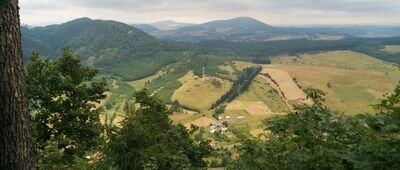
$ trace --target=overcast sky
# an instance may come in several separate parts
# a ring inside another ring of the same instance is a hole
[[[272,25],[296,25],[319,24],[400,24],[400,0],[19,0],[20,4],[21,23],[32,25],[45,25],[65,22],[74,19],[82,17],[89,17],[95,19],[106,19],[115,20],[127,23],[148,23],[157,21],[170,19],[182,22],[196,23],[200,23],[218,19],[226,19],[241,16],[247,16],[252,17]]]

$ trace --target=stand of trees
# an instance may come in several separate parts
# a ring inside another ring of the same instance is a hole
[[[225,102],[230,102],[232,101],[243,92],[247,89],[251,83],[252,80],[258,75],[262,68],[260,67],[249,67],[244,69],[242,74],[238,79],[238,80],[234,82],[231,89],[223,95],[216,102],[212,104],[211,108],[213,109]]]
[[[136,104],[140,107],[127,112],[127,116],[122,123],[120,128],[114,128],[108,132],[109,136],[109,141],[106,146],[105,155],[103,160],[105,165],[119,169],[202,169],[207,167],[207,163],[202,159],[210,155],[212,149],[207,140],[194,141],[190,136],[194,130],[189,133],[184,125],[174,125],[168,117],[171,113],[164,104],[163,104],[156,98],[148,95],[147,92],[142,90],[135,94]]]

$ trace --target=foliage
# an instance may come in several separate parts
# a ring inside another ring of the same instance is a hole
[[[99,117],[100,111],[96,109],[94,103],[99,101],[105,98],[104,91],[106,91],[106,87],[105,80],[93,81],[94,76],[99,72],[95,70],[81,65],[79,57],[74,55],[66,48],[61,57],[53,60],[40,58],[37,53],[33,53],[30,64],[27,67],[26,80],[28,87],[29,100],[32,111],[34,133],[33,134],[39,150],[44,150],[49,147],[55,147],[61,154],[63,163],[71,163],[75,156],[81,157],[88,150],[97,146],[101,140],[99,138],[103,128],[100,122]],[[38,159],[48,159],[44,156]],[[56,146],[48,146],[53,143]]]
[[[393,95],[387,97],[384,101],[389,101],[379,105],[384,112],[376,115],[361,115],[353,117],[345,117],[319,104],[298,107],[296,111],[284,116],[278,116],[264,121],[265,128],[271,133],[266,136],[266,140],[243,138],[243,145],[241,149],[241,156],[237,161],[233,161],[228,167],[228,169],[336,169],[400,169],[400,163],[396,160],[400,159],[400,146],[398,145],[400,132],[400,120],[398,106],[400,104],[399,93],[400,86],[398,86]]]
[[[307,99],[309,98],[313,100],[316,104],[320,104],[324,99],[323,97],[327,94],[323,91],[322,90],[310,87],[308,87],[303,90],[306,94],[307,95]]]
[[[106,147],[105,158],[106,162],[110,162],[112,166],[118,169],[190,169],[203,168],[207,166],[203,159],[210,154],[211,148],[207,141],[203,141],[196,142],[191,138],[189,133],[183,125],[173,125],[168,116],[172,113],[156,98],[148,95],[144,89],[135,94],[136,103],[139,108],[130,112],[122,123],[122,127],[117,129],[110,133],[110,140]]]

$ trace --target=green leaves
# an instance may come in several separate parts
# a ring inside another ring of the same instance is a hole
[[[320,104],[324,99],[323,97],[327,94],[325,92],[319,89],[314,88],[310,87],[309,87],[305,89],[304,90],[305,94],[306,92],[307,98],[311,98],[316,104]]]
[[[319,102],[311,106],[301,106],[296,108],[297,110],[284,116],[279,116],[264,120],[265,129],[270,132],[267,136],[267,140],[253,139],[246,139],[242,140],[241,157],[228,166],[228,169],[399,169],[400,149],[400,120],[399,113],[396,109],[400,96],[396,89],[394,94],[385,99],[389,104],[385,105],[385,113],[373,115],[360,115],[352,117],[347,117],[339,114],[325,107]],[[320,90],[308,89],[309,95],[317,101],[321,101],[323,94]]]
[[[84,153],[90,149],[99,145],[101,132],[103,131],[103,127],[100,122],[99,118],[100,110],[96,109],[94,104],[105,98],[104,91],[106,91],[106,85],[104,80],[93,81],[94,75],[95,77],[98,71],[81,65],[79,57],[74,55],[66,48],[61,57],[53,60],[40,58],[39,53],[32,53],[31,61],[27,66],[26,80],[28,87],[28,91],[30,106],[32,111],[33,121],[34,137],[38,145],[40,150],[48,147],[49,143],[53,143],[61,154],[62,163],[71,164],[75,158],[75,156],[82,157]],[[38,159],[46,159],[45,154]]]
[[[203,168],[207,166],[206,162],[202,159],[210,154],[211,148],[207,141],[202,140],[198,141],[194,141],[185,127],[181,125],[174,125],[169,118],[170,110],[156,98],[148,94],[144,89],[135,94],[135,101],[137,102],[132,104],[140,107],[131,111],[122,123],[122,127],[114,130],[110,135],[110,141],[107,145],[105,153],[106,159],[113,166],[119,169],[144,169],[148,168],[165,169],[190,169]],[[192,134],[199,129],[194,127],[191,132]]]

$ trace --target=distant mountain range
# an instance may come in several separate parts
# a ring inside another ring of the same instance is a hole
[[[271,41],[276,40],[305,39],[314,40],[337,40],[342,38],[345,36],[370,37],[379,37],[400,36],[400,26],[346,26],[324,27],[277,27],[269,25],[255,19],[248,17],[240,17],[226,20],[218,20],[196,25],[181,25],[181,28],[177,27],[174,29],[164,29],[155,30],[141,29],[161,39],[170,41],[193,42],[197,42],[213,40],[223,40],[237,42]]]

